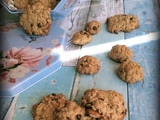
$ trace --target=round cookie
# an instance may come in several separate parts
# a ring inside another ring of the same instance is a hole
[[[77,69],[78,73],[83,74],[90,74],[88,75],[93,74],[94,74],[98,72],[100,69],[100,64],[97,58],[96,58],[92,56],[86,55],[82,57],[81,57],[78,62],[77,67]]]
[[[133,55],[132,51],[125,45],[117,45],[113,46],[109,53],[109,57],[113,60],[117,62],[120,62],[121,63],[125,61],[130,60],[132,59]]]
[[[96,34],[100,31],[101,27],[101,23],[95,20],[91,21],[86,24],[86,31],[90,33],[92,35]]]
[[[58,107],[58,109],[62,108],[65,104],[66,98],[63,94],[57,94],[59,95],[53,94],[45,96],[44,96],[39,104],[37,104],[33,105],[32,109],[32,113],[34,120],[53,120],[53,113]]]
[[[30,35],[34,34],[35,35],[41,35],[39,36],[47,35],[49,33],[51,26],[52,22],[50,14],[51,9],[47,7],[46,7],[40,2],[36,2],[36,3],[32,5],[28,4],[24,10],[25,11],[21,14],[20,19],[20,23],[23,27],[26,32]]]
[[[65,106],[60,109],[57,109],[53,114],[54,117],[53,120],[81,120],[81,119],[85,114],[85,109],[75,103],[76,102],[70,101],[66,101],[65,104]]]
[[[77,45],[83,45],[87,44],[92,41],[92,36],[87,32],[83,30],[81,31],[79,31],[74,34],[71,40],[72,40],[73,43]]]
[[[141,67],[137,62],[131,61],[126,61],[122,63],[121,63],[118,68],[117,71],[119,77],[124,81],[130,84],[132,84],[138,81],[142,81],[142,80],[144,76],[144,75],[143,71]]]
[[[123,120],[126,115],[127,110],[125,106],[125,102],[123,97],[124,96],[119,93],[115,91],[111,90],[106,91],[104,90],[94,89],[90,89],[85,91],[83,96],[82,97],[82,106],[85,107],[87,114],[92,117],[97,119],[104,120]]]

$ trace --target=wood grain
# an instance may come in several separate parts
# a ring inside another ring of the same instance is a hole
[[[92,88],[96,88],[101,89],[108,90],[112,89],[120,93],[124,96],[128,110],[125,120],[159,120],[160,116],[160,102],[159,104],[160,98],[160,83],[159,79],[160,79],[159,73],[160,69],[160,48],[159,50],[160,42],[160,38],[159,33],[160,29],[160,25],[159,21],[160,17],[160,0],[115,0],[81,0],[70,14],[65,18],[55,22],[62,28],[66,30],[67,36],[67,41],[65,53],[64,57],[66,61],[63,62],[63,67],[59,70],[53,74],[44,79],[39,83],[33,86],[19,95],[15,109],[13,120],[28,120],[32,119],[31,110],[32,105],[40,101],[43,96],[52,93],[62,93],[66,95],[67,99],[73,100],[80,104],[82,95],[83,95],[85,90]],[[129,45],[134,54],[133,60],[139,62],[143,69],[145,75],[144,79],[144,83],[139,82],[132,85],[128,85],[119,78],[116,73],[116,70],[119,64],[113,61],[108,57],[108,53],[112,46],[116,44],[123,44]],[[137,29],[129,33],[120,32],[119,34],[112,34],[107,31],[106,20],[109,17],[116,14],[120,14],[122,13],[129,14],[133,14],[137,15],[140,21],[140,27]],[[85,24],[92,20],[97,20],[101,22],[102,26],[101,31],[97,34],[93,36],[93,41],[87,45],[81,46],[77,46],[71,43],[71,39],[74,33],[85,28]],[[101,69],[97,74],[93,75],[81,75],[76,72],[76,65],[79,58],[84,55],[90,55],[94,56],[98,58],[101,64]],[[6,112],[13,98],[3,98],[2,113]],[[154,37],[151,35],[156,35]]]
[[[155,41],[151,41],[155,39],[150,38],[150,42],[145,42],[145,38],[143,39],[144,43],[143,44],[139,44],[131,47],[132,52],[133,51],[134,55],[133,59],[139,63],[142,67],[144,72],[144,84],[140,83],[137,83],[133,85],[129,85],[128,88],[129,98],[129,106],[130,120],[159,120],[160,116],[160,112],[159,107],[160,109],[160,103],[157,101],[160,101],[160,85],[159,87],[160,81],[159,82],[160,77],[159,75],[160,67],[160,63],[159,65],[160,57],[160,48],[159,50],[160,42],[160,35],[157,35],[157,40]],[[126,33],[126,39],[141,36],[148,35],[148,39],[150,34],[155,33],[160,30],[160,25],[159,21],[160,17],[160,11],[158,3],[158,0],[143,0],[139,1],[135,0],[131,1],[129,0],[125,0],[125,13],[130,14],[136,14],[138,17],[140,21],[140,28],[136,30],[129,33]]]
[[[107,18],[116,14],[122,14],[123,12],[123,0],[86,0],[81,2],[80,2],[66,19],[63,19],[59,25],[60,26],[64,29],[65,29],[67,33],[67,37],[66,52],[76,51],[77,51],[77,55],[76,53],[72,56],[70,61],[64,61],[63,64],[65,66],[76,66],[79,56],[79,52],[78,52],[82,46],[79,46],[72,44],[71,39],[74,33],[80,30],[84,30],[85,28],[86,23],[92,20],[97,20],[101,23],[103,24],[107,22],[106,21]],[[69,24],[66,24],[67,23]]]

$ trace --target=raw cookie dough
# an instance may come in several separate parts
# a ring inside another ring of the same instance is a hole
[[[101,27],[101,23],[98,21],[94,20],[89,22],[86,24],[86,31],[90,33],[92,35],[96,34],[100,31]]]
[[[115,91],[111,90],[105,90],[93,89],[89,89],[88,91],[87,89],[82,97],[82,106],[85,107],[87,114],[92,117],[97,119],[98,120],[123,120],[126,115],[127,110],[125,106],[125,102],[122,94],[119,93]]]
[[[124,81],[130,84],[132,84],[138,81],[142,81],[142,80],[144,76],[144,75],[143,71],[141,67],[137,62],[131,61],[126,61],[122,63],[121,63],[118,68],[117,71],[119,77]]]
[[[129,32],[137,28],[139,28],[139,21],[136,15],[122,14],[118,14],[120,15],[115,15],[110,17],[110,18],[107,19],[107,24],[108,30],[109,32],[118,34],[119,32],[120,31]]]
[[[120,62],[121,63],[125,61],[130,60],[132,59],[133,55],[132,51],[125,45],[117,45],[113,46],[109,53],[109,57],[113,60],[117,62]]]
[[[82,57],[81,57],[78,62],[77,67],[77,69],[78,73],[83,74],[90,74],[88,75],[93,74],[94,74],[98,72],[100,69],[100,64],[98,59],[92,56],[86,55]]]
[[[92,36],[86,31],[82,30],[77,32],[73,35],[72,39],[71,39],[74,44],[79,45],[83,45],[87,44],[92,41]]]

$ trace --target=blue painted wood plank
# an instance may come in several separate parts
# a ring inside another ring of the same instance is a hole
[[[160,76],[159,74],[160,70],[160,63],[159,65],[160,57],[160,47],[159,49],[160,43],[160,39],[155,40],[150,38],[151,42],[147,42],[147,41],[142,44],[135,45],[131,47],[132,52],[133,51],[134,55],[133,60],[138,62],[142,67],[144,72],[144,84],[140,83],[133,84],[128,86],[129,98],[129,104],[130,120],[159,120],[160,118],[160,109],[159,111],[160,105],[160,85],[159,87],[160,81],[159,82]],[[137,15],[140,21],[140,28],[129,33],[126,33],[126,39],[131,38],[137,36],[144,36],[145,34],[149,37],[153,32],[155,33],[159,31],[160,31],[159,21],[160,15],[160,11],[158,3],[158,0],[143,0],[139,1],[133,0],[134,1],[126,0],[125,1],[125,13],[133,14]],[[156,38],[160,38],[159,34]]]
[[[154,32],[160,31],[160,25],[159,21],[160,17],[160,11],[159,7],[158,0],[139,0],[141,1],[133,0],[124,0],[125,9],[125,13],[128,14],[133,14],[137,15],[140,22],[140,28],[129,33],[126,33],[126,38],[142,35]]]
[[[130,116],[130,120],[135,120],[141,118],[141,120],[159,120],[160,118],[160,94],[160,50],[160,38],[159,40],[153,41],[139,45],[138,45],[131,47],[132,50],[134,54],[134,61],[135,61],[139,62],[143,69],[144,73],[144,84],[141,83],[137,83],[133,85],[129,85],[128,87],[129,93],[129,100]]]
[[[75,71],[73,67],[62,67],[62,68],[58,70],[58,71],[54,73],[49,76],[25,91],[21,93],[18,97],[17,103],[15,107],[15,111],[14,115],[13,120],[21,120],[23,117],[23,120],[30,120],[32,119],[32,115],[31,113],[33,104],[40,102],[41,98],[46,95],[53,93],[60,94],[58,93],[62,93],[67,97],[65,98],[70,99],[70,96],[74,79],[75,73]]]
[[[6,113],[8,109],[9,108],[13,98],[11,97],[0,97],[0,109],[1,107],[0,112],[0,120],[3,120],[4,116]]]

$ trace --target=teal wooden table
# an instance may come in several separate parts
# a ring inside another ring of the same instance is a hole
[[[98,88],[106,90],[112,89],[124,95],[128,111],[125,120],[160,120],[160,74],[159,76],[160,68],[160,21],[160,1],[158,0],[112,0],[83,0],[78,3],[74,9],[66,18],[62,19],[56,19],[54,22],[59,26],[65,30],[67,34],[67,39],[66,48],[61,58],[63,61],[63,66],[59,70],[45,78],[41,81],[20,94],[13,98],[7,97],[1,97],[1,104],[0,119],[9,120],[32,120],[31,109],[34,104],[40,101],[43,96],[53,93],[62,93],[66,95],[67,99],[69,99],[80,103],[81,98],[85,90],[92,88]],[[133,60],[139,62],[143,69],[144,73],[144,83],[138,82],[132,85],[127,84],[118,78],[115,71],[119,64],[109,59],[108,53],[111,47],[116,44],[124,44],[128,46],[132,50],[134,55]],[[140,27],[137,29],[129,33],[120,32],[119,34],[112,34],[107,31],[106,20],[109,17],[116,14],[122,14],[120,13],[130,14],[134,14],[138,16],[140,23]],[[73,45],[70,39],[75,32],[84,29],[87,22],[92,20],[97,20],[101,22],[102,26],[101,31],[97,34],[93,36],[93,41],[88,44],[83,46],[79,46]],[[101,63],[101,69],[97,74],[93,75],[81,75],[77,73],[75,67],[77,63],[79,57],[84,55],[91,55],[97,57]]]

